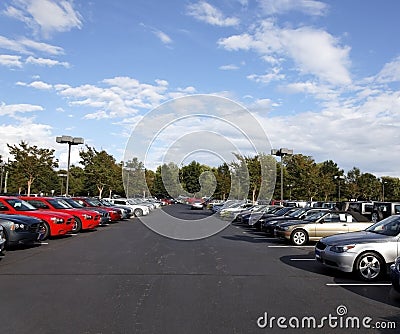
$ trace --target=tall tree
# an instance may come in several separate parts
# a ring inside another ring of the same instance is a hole
[[[80,164],[84,165],[85,177],[85,181],[86,189],[91,193],[95,193],[96,189],[100,198],[103,196],[103,191],[106,189],[110,190],[115,189],[116,185],[118,182],[122,183],[122,166],[116,164],[114,157],[110,155],[104,150],[100,151],[86,145],[86,150],[80,150],[80,157],[81,159]]]
[[[21,141],[19,145],[11,145],[7,144],[10,154],[13,158],[9,165],[11,177],[10,181],[15,181],[14,186],[20,193],[26,184],[27,188],[27,195],[29,196],[31,192],[31,188],[35,181],[37,184],[37,189],[48,187],[56,178],[54,178],[54,168],[58,167],[58,161],[54,156],[54,149],[46,149],[40,148],[35,145],[30,147],[27,142]],[[53,180],[51,183],[49,177]]]
[[[314,160],[311,156],[307,156],[300,154],[295,154],[288,159],[286,168],[288,175],[288,182],[295,183],[295,194],[299,199],[303,196],[305,196],[307,200],[313,200],[318,193],[318,169],[317,165]]]

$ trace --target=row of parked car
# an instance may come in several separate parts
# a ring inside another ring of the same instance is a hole
[[[62,236],[69,233],[77,233],[83,230],[89,230],[136,216],[148,215],[151,211],[162,206],[161,202],[154,199],[136,199],[114,198],[102,199],[86,197],[45,197],[23,196],[0,196],[0,252],[3,256],[4,249],[24,244],[34,244],[51,237]]]
[[[229,219],[235,224],[240,224],[263,232],[270,236],[285,240],[297,246],[301,246],[311,242],[316,242],[314,253],[316,260],[324,266],[345,272],[353,272],[364,281],[374,281],[389,273],[391,278],[394,289],[400,293],[400,202],[375,202],[309,203],[303,207],[270,205],[253,205],[246,202],[229,201],[222,204],[215,205],[211,209],[223,219]]]

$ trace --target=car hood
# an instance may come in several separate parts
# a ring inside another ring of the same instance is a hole
[[[37,218],[29,216],[19,215],[14,215],[0,214],[0,219],[2,219],[18,223],[22,223],[31,224],[41,222],[41,220]]]
[[[279,226],[282,227],[297,225],[305,225],[312,222],[301,220],[297,220],[291,219],[289,220],[285,220],[281,222],[279,222]]]
[[[331,245],[337,245],[358,244],[369,243],[386,242],[391,240],[398,239],[398,237],[384,235],[366,231],[360,231],[358,232],[352,232],[335,235],[326,237],[321,239],[320,241],[326,244]]]

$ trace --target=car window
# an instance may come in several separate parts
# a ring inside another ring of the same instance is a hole
[[[25,201],[18,199],[9,199],[5,201],[12,206],[16,211],[32,211],[37,210],[34,206]]]
[[[395,236],[399,234],[400,232],[400,216],[391,216],[387,218],[386,218],[375,224],[374,224],[366,229],[366,231],[389,236]]]
[[[400,205],[395,205],[394,208],[394,213],[396,214],[400,213]]]
[[[49,206],[44,203],[44,202],[37,200],[28,200],[27,202],[34,206],[35,207],[41,209],[49,209]]]
[[[336,222],[343,221],[340,218],[339,214],[334,213],[330,213],[326,215],[323,219],[324,222]],[[345,218],[344,219],[345,221]]]
[[[69,205],[62,200],[52,199],[50,200],[49,201],[49,202],[54,208],[59,209],[69,209],[70,207]]]

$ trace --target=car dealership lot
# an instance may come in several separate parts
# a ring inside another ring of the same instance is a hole
[[[309,333],[310,328],[282,329],[273,321],[263,328],[265,316],[286,319],[294,318],[313,317],[318,320],[330,315],[338,317],[339,308],[347,310],[340,318],[345,319],[346,315],[359,318],[370,317],[374,326],[387,327],[397,324],[397,329],[343,329],[339,324],[334,328],[324,321],[323,328],[311,331],[325,333],[378,333],[397,332],[400,327],[400,297],[392,291],[388,277],[374,284],[361,282],[352,275],[337,272],[321,266],[313,257],[313,245],[295,247],[246,227],[231,225],[221,232],[211,237],[196,241],[173,240],[153,233],[136,218],[99,228],[95,231],[49,240],[37,247],[8,251],[0,261],[0,319],[4,332],[17,333],[226,333],[288,332]],[[197,219],[210,214],[207,210],[193,211],[186,205],[173,205],[162,209],[185,219]],[[158,219],[160,213],[156,211],[148,219]]]

